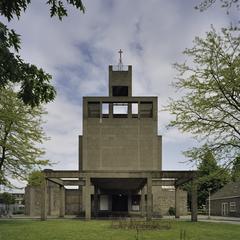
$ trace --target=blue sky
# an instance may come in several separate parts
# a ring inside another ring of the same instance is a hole
[[[179,96],[170,85],[175,79],[176,73],[171,64],[185,60],[181,52],[187,47],[191,47],[194,36],[203,36],[210,28],[212,23],[216,29],[229,24],[230,16],[218,6],[201,13],[197,11],[193,7],[200,1],[154,0],[145,1],[141,0],[114,0],[83,0],[86,7],[86,14],[80,13],[73,8],[69,6],[69,16],[61,21],[49,17],[49,10],[43,1],[34,1],[20,19],[11,21],[8,26],[14,28],[21,35],[22,45],[21,55],[25,60],[42,68],[53,76],[53,82],[56,87],[58,95],[55,101],[47,106],[48,114],[45,118],[46,122],[44,127],[50,140],[44,144],[46,151],[46,157],[55,162],[54,169],[77,169],[78,163],[78,135],[82,133],[82,96],[98,95],[103,96],[108,94],[108,65],[118,64],[118,50],[123,48],[123,64],[133,65],[133,95],[155,95],[159,97],[159,110],[167,103],[169,97],[175,97]],[[166,112],[159,111],[159,135],[163,135],[163,170],[169,170],[192,169],[192,165],[180,163],[186,161],[181,152],[197,144],[190,135],[181,133],[176,129],[167,130],[166,125],[172,117]]]

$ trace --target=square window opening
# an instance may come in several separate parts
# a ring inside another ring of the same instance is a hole
[[[113,96],[128,96],[128,86],[113,86],[112,88],[112,92]]]
[[[109,116],[109,103],[102,103],[102,117],[104,118],[108,118]]]
[[[128,115],[128,103],[113,103],[113,116],[116,118],[126,118]]]

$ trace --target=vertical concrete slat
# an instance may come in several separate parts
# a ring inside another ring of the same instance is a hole
[[[197,184],[194,182],[192,182],[191,187],[191,221],[193,222],[197,222],[197,212],[198,208],[197,199]]]
[[[180,190],[178,186],[175,186],[175,218],[180,218]]]
[[[97,186],[94,185],[94,217],[97,217],[98,213],[98,190]]]
[[[65,213],[65,190],[64,186],[60,186],[60,210],[59,215],[60,217],[64,217]]]
[[[83,168],[82,159],[83,161],[83,142],[82,141],[83,139],[81,135],[79,135],[79,150],[78,148],[79,154],[79,170],[80,172]]]
[[[143,187],[141,191],[141,216],[144,217],[145,213],[145,188]]]
[[[152,218],[152,202],[153,204],[152,197],[152,178],[150,175],[147,179],[147,220],[151,220]]]
[[[91,218],[91,202],[90,187],[90,177],[87,176],[85,182],[85,218],[86,220],[90,220]]]
[[[41,220],[43,221],[47,220],[47,179],[44,178],[44,179],[41,186],[42,195],[41,196]]]

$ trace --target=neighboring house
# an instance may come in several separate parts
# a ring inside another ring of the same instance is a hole
[[[232,182],[227,184],[222,188],[218,191],[210,196],[211,202],[211,215],[219,216],[240,217],[240,181],[238,182]]]
[[[3,200],[2,198],[0,193],[0,216],[3,215],[10,213],[11,214],[19,213],[23,213],[24,211],[24,193],[10,193],[14,198],[15,199],[15,203],[8,206],[4,203],[3,204]]]

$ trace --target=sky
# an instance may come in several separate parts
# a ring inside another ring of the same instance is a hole
[[[46,157],[55,163],[51,168],[58,170],[76,170],[78,166],[78,135],[82,135],[82,96],[106,96],[108,92],[108,65],[114,65],[118,64],[119,57],[118,53],[119,49],[123,49],[123,64],[133,66],[133,96],[158,96],[159,113],[158,118],[158,134],[163,136],[163,170],[173,170],[194,169],[194,165],[187,163],[182,152],[197,144],[190,134],[182,133],[175,129],[167,129],[166,126],[173,117],[167,112],[162,110],[167,104],[170,98],[177,98],[178,94],[171,85],[177,74],[173,67],[173,63],[186,61],[181,51],[194,45],[193,40],[195,36],[204,36],[206,32],[210,30],[211,24],[217,29],[228,25],[230,16],[222,9],[216,6],[204,12],[200,12],[194,9],[195,5],[201,1],[177,0],[166,1],[162,0],[133,0],[129,1],[125,0],[83,0],[87,12],[83,14],[72,7],[68,7],[68,16],[61,21],[56,18],[50,18],[48,6],[42,1],[33,1],[19,20],[14,20],[7,24],[10,28],[14,28],[21,36],[22,44],[20,54],[23,59],[42,68],[53,76],[53,83],[57,90],[56,100],[46,106],[48,113],[45,117],[44,129],[50,140],[43,145],[46,151]]]

